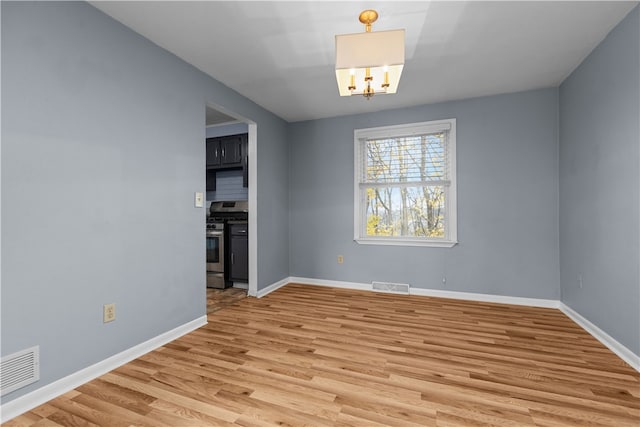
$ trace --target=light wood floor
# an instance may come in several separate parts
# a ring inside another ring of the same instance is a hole
[[[640,375],[557,310],[410,296],[403,296],[289,284],[262,299],[246,298],[209,316],[209,324],[185,336],[5,424],[9,426],[269,426],[488,426],[640,426]]]
[[[230,287],[231,288],[221,289],[207,288],[207,314],[211,314],[219,310],[234,304],[247,296],[247,289],[242,289]]]

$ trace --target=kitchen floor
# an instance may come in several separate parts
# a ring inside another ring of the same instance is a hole
[[[207,314],[211,314],[221,309],[231,305],[244,298],[247,296],[247,289],[232,288],[222,289],[207,288]]]

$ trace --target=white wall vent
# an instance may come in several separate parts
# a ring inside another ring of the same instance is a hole
[[[384,282],[378,282],[374,281],[372,284],[372,290],[375,291],[392,293],[403,294],[409,294],[410,284],[404,284]]]
[[[3,357],[2,356],[0,370],[0,396],[2,396],[39,380],[39,346],[35,346]]]

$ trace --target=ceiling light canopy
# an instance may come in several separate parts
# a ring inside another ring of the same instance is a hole
[[[404,63],[404,43],[405,29],[376,32],[371,32],[371,24],[377,20],[379,14],[374,10],[365,10],[360,14],[359,19],[365,26],[365,33],[336,35],[336,75],[340,96],[362,95],[368,100],[375,94],[391,94],[396,93]]]

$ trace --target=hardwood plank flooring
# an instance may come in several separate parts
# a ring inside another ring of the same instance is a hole
[[[219,310],[235,303],[239,301],[247,296],[247,289],[242,289],[230,287],[231,288],[223,289],[207,288],[207,314],[211,314]]]
[[[558,310],[415,296],[406,296],[290,284],[261,299],[243,298],[209,315],[209,324],[70,392],[2,425],[7,426],[257,426],[640,426],[640,375]]]

